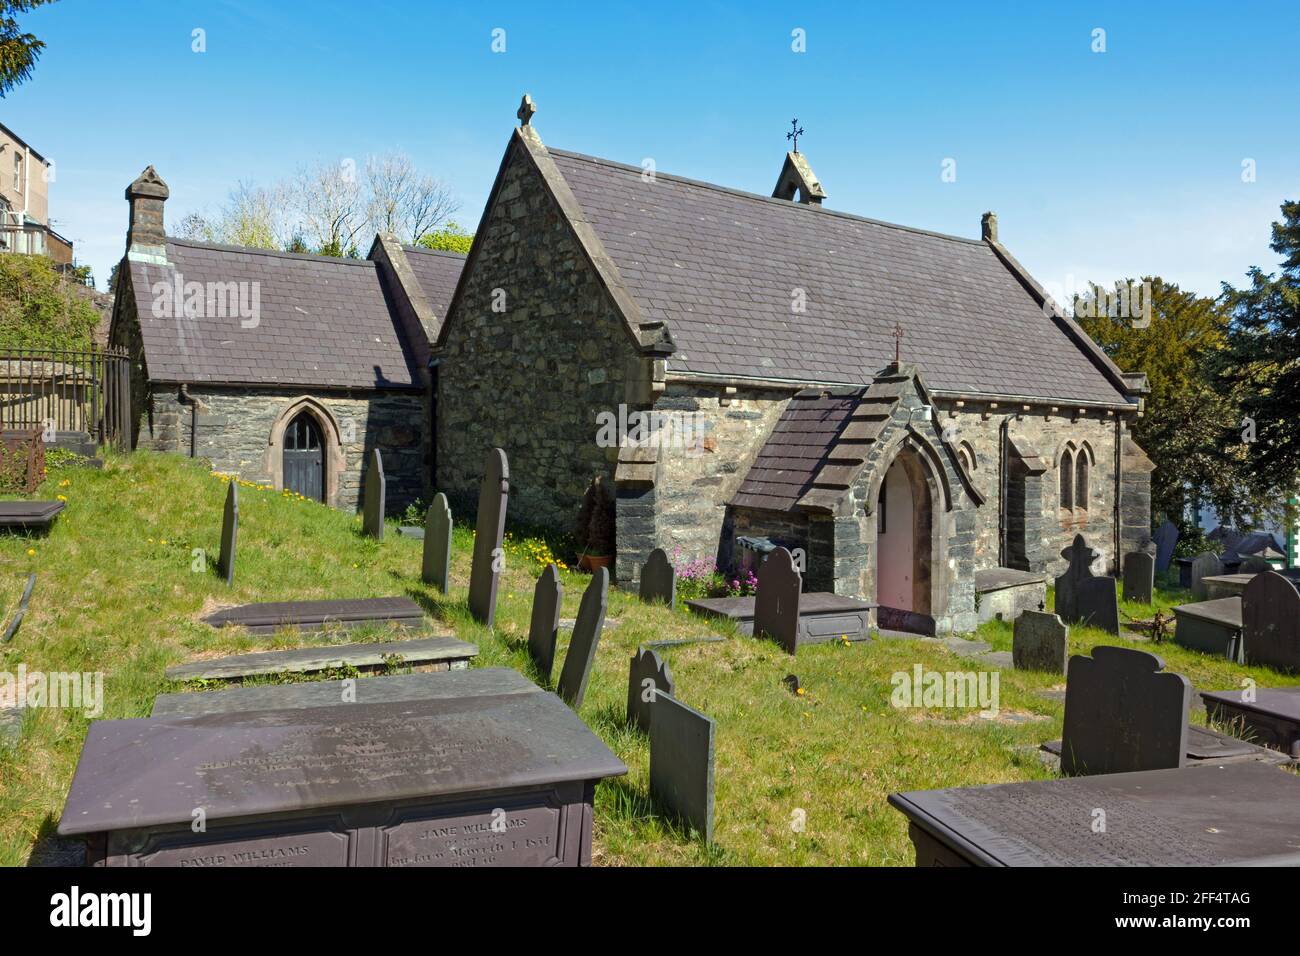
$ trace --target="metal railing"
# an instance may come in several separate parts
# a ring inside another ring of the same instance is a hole
[[[40,428],[48,435],[52,432],[82,432],[98,444],[112,444],[120,448],[130,448],[130,367],[127,352],[121,349],[92,347],[87,349],[56,349],[0,348],[0,427],[7,429]]]

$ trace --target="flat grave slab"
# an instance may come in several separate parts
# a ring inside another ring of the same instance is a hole
[[[800,596],[798,645],[837,640],[843,634],[850,641],[870,640],[870,613],[877,605],[857,599],[824,592],[807,592]],[[710,598],[687,601],[687,606],[706,616],[733,620],[741,634],[752,635],[755,603],[755,596],[742,597]]]
[[[592,799],[597,780],[626,773],[626,767],[554,694],[511,693],[498,695],[224,713],[189,718],[171,717],[95,721],[90,727],[59,826],[61,836],[87,835],[88,861],[97,866],[438,866],[577,865],[590,863]],[[207,832],[192,832],[196,811],[201,811]]]
[[[351,681],[337,680],[254,686],[159,695],[154,701],[152,717],[194,717],[214,714],[333,706],[345,703],[344,695],[351,688],[354,698],[349,703],[363,704],[500,695],[505,694],[543,692],[538,686],[510,668],[478,668],[440,672],[367,677]]]
[[[354,628],[363,624],[393,622],[405,627],[422,626],[426,619],[423,609],[413,600],[403,597],[254,603],[220,610],[205,617],[204,622],[214,627],[239,626],[253,633],[271,633],[284,628],[293,628],[303,631],[321,630],[332,623]]]
[[[1222,656],[1239,664],[1244,661],[1242,641],[1242,602],[1240,597],[1228,597],[1173,607],[1175,626],[1174,641],[1182,646]]]
[[[478,652],[478,647],[446,635],[427,638],[359,644],[325,645],[276,651],[256,652],[193,662],[166,668],[165,675],[169,680],[182,681],[201,679],[235,679],[285,673],[313,673],[349,665],[360,670],[386,667],[398,656],[404,666],[439,670],[464,669]]]
[[[1214,729],[1188,723],[1186,758],[1186,767],[1204,766],[1208,763],[1237,762],[1244,760],[1262,761],[1272,763],[1284,762],[1285,758],[1276,752]],[[1041,745],[1042,751],[1061,756],[1062,743],[1059,739]]]
[[[1255,688],[1253,701],[1244,701],[1242,690],[1201,692],[1209,716],[1218,722],[1232,725],[1252,737],[1254,741],[1276,750],[1294,759],[1300,759],[1300,687]]]
[[[1266,763],[1218,763],[1204,772],[1169,769],[975,787],[890,794],[889,802],[907,817],[918,866],[1190,866],[1246,864],[1300,865],[1300,777]],[[1104,832],[1096,832],[1098,808],[1104,813]]]
[[[47,528],[64,508],[66,503],[59,501],[2,501],[0,505],[0,528]]]
[[[6,707],[0,709],[0,747],[7,746],[16,746],[21,738],[22,728],[26,707]]]

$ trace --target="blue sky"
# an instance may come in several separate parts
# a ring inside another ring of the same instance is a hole
[[[836,209],[953,234],[977,237],[983,210],[998,212],[1002,242],[1048,287],[1154,273],[1208,295],[1253,264],[1274,268],[1267,232],[1282,200],[1300,197],[1300,68],[1293,50],[1300,5],[1289,3],[673,3],[529,4],[216,0],[61,0],[22,21],[49,44],[33,78],[0,103],[0,120],[57,163],[51,215],[103,283],[125,244],[125,185],[151,162],[171,187],[167,221],[219,205],[239,179],[267,185],[304,164],[400,148],[453,189],[464,226],[475,226],[526,89],[539,105],[534,124],[547,144],[635,164],[652,157],[659,171],[769,193],[780,169],[792,116],[807,130],[800,143]],[[194,28],[206,30],[207,52],[190,50]],[[505,29],[506,52],[491,52],[493,29]],[[941,180],[944,159],[956,160],[956,182]],[[795,29],[806,31],[806,53],[791,50]],[[1105,53],[1091,51],[1097,28],[1105,30]],[[1246,159],[1255,160],[1256,181],[1241,181]]]

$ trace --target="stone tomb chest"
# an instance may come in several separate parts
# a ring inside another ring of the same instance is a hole
[[[821,592],[805,592],[800,597],[797,645],[839,640],[842,636],[851,641],[870,640],[870,614],[877,605],[854,598]],[[687,601],[687,607],[708,617],[725,618],[734,621],[740,634],[753,635],[756,600],[753,596],[708,598]]]
[[[1046,575],[1000,567],[975,572],[975,580],[978,609],[978,619],[981,623],[994,619],[1014,621],[1025,611],[1039,611],[1044,608],[1046,600]]]
[[[491,692],[464,696],[209,713],[199,716],[96,721],[90,727],[59,827],[60,835],[88,837],[88,862],[102,866],[436,866],[583,865],[590,863],[593,790],[598,779],[625,774],[626,767],[554,694]],[[383,677],[357,680],[359,701],[366,683]],[[200,818],[207,832],[193,832]]]

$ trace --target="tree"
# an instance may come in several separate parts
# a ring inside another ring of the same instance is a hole
[[[404,241],[416,243],[444,222],[459,206],[444,183],[418,171],[410,157],[403,153],[392,152],[368,157],[366,163],[366,188],[369,198],[369,223],[376,231],[395,234]]]
[[[227,202],[215,216],[208,217],[192,211],[182,219],[178,231],[179,237],[221,244],[254,248],[277,249],[286,248],[293,234],[285,214],[286,201],[283,187],[260,188],[241,181],[230,194]]]
[[[1283,258],[1281,272],[1265,274],[1258,266],[1248,270],[1249,287],[1240,290],[1224,282],[1222,301],[1232,314],[1223,376],[1241,391],[1242,428],[1254,441],[1249,442],[1249,460],[1254,480],[1270,488],[1283,499],[1295,494],[1300,482],[1300,202],[1286,201],[1281,206],[1282,220],[1272,224],[1271,249]]]
[[[475,234],[466,232],[453,220],[449,220],[442,228],[427,233],[416,240],[416,244],[428,249],[450,251],[468,255],[472,244]]]
[[[0,254],[0,347],[15,348],[85,348],[91,344],[92,334],[101,316],[78,283],[61,274],[48,257],[39,255]]]
[[[0,0],[0,97],[4,96],[30,77],[45,44],[32,34],[22,32],[14,14],[25,13],[55,0]]]
[[[332,256],[357,255],[356,241],[368,224],[367,203],[352,162],[346,161],[338,164],[319,162],[311,166],[302,167],[286,189],[290,204],[299,217],[300,231],[304,239],[316,249],[318,254]]]

